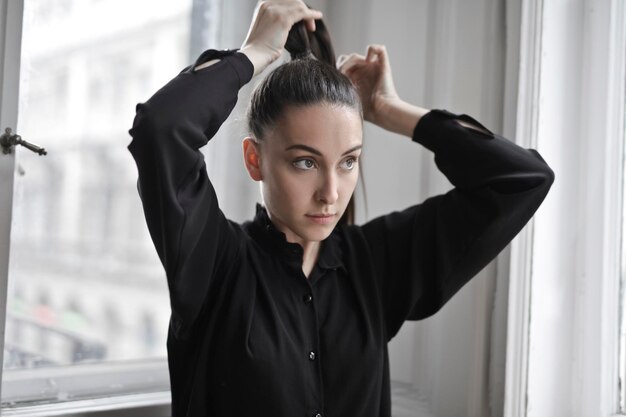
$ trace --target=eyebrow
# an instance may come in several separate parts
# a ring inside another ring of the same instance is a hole
[[[286,148],[285,151],[293,150],[297,149],[307,151],[316,155],[321,156],[322,156],[322,153],[314,148],[313,148],[309,146],[300,144],[295,144],[297,145],[293,145]],[[342,156],[346,155],[357,150],[362,148],[363,144],[360,144],[348,150],[342,154]]]

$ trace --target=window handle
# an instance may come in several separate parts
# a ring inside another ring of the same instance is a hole
[[[41,155],[46,155],[47,153],[45,149],[37,146],[28,142],[23,140],[20,136],[12,132],[11,128],[6,128],[4,134],[0,136],[0,144],[2,148],[4,154],[11,154],[14,146],[17,145],[21,145],[32,151]]]

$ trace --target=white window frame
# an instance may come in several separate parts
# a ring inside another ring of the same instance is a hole
[[[17,124],[19,89],[23,0],[0,0],[0,128],[4,134],[4,128],[9,127],[15,131]],[[9,261],[10,233],[13,199],[12,200],[15,163],[15,154],[5,155],[0,152],[0,333],[2,337],[2,347],[4,346],[5,320],[6,315]],[[4,348],[0,352],[0,364],[3,363]],[[2,367],[0,367],[0,380],[2,376]]]
[[[558,415],[599,417],[620,416],[618,340],[621,240],[622,209],[625,78],[626,6],[622,0],[599,1],[581,0],[562,2],[524,0],[523,5],[517,127],[517,138],[520,143],[536,148],[555,170],[556,181],[547,199],[535,216],[533,225],[513,243],[511,258],[511,275],[508,328],[505,417],[533,417]]]
[[[82,412],[105,411],[132,408],[139,408],[158,405],[169,405],[171,401],[169,387],[163,382],[168,380],[167,369],[163,367],[163,360],[126,363],[105,363],[75,366],[69,373],[67,367],[25,370],[5,378],[4,382],[10,389],[9,398],[13,397],[20,401],[15,408],[2,408],[2,416],[26,416],[31,417],[65,415]],[[73,397],[66,398],[68,392]],[[31,398],[32,404],[27,403]],[[55,384],[50,384],[51,379]]]
[[[127,363],[109,363],[76,366],[69,372],[67,367],[22,370],[4,374],[0,366],[0,375],[5,385],[4,400],[10,403],[17,402],[15,407],[3,407],[1,413],[7,416],[37,416],[66,415],[70,413],[135,408],[159,405],[168,405],[171,401],[167,359]],[[0,124],[3,133],[5,127],[11,127],[15,132],[18,120],[21,44],[24,0],[0,0]],[[16,157],[22,150],[18,147],[11,155],[0,154],[0,331],[1,337],[0,364],[3,359],[9,264],[13,188]],[[33,392],[44,393],[36,398],[32,397]],[[92,398],[97,391],[99,398]]]
[[[625,380],[626,365],[623,354],[626,349],[626,340],[620,340],[618,330],[613,328],[623,320],[625,306],[623,302],[624,292],[626,288],[625,271],[623,267],[626,254],[623,247],[626,241],[624,209],[626,209],[624,187],[626,165],[624,156],[626,135],[626,2],[613,0],[610,15],[610,31],[608,93],[608,103],[606,116],[608,141],[606,154],[608,161],[606,182],[607,196],[607,213],[604,224],[605,236],[609,244],[603,259],[603,267],[607,274],[603,287],[601,303],[602,309],[601,323],[603,339],[600,354],[604,359],[601,366],[602,389],[604,396],[601,401],[607,411],[611,411],[611,407],[619,405],[614,417],[626,415],[626,391]],[[621,385],[621,392],[610,388],[616,384]],[[614,294],[621,294],[619,298]]]

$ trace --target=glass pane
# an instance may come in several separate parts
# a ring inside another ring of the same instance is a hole
[[[49,155],[39,156],[23,148],[18,150],[12,231],[12,239],[4,369],[9,372],[29,368],[112,361],[164,358],[169,312],[166,279],[147,231],[136,188],[136,168],[127,148],[135,104],[146,99],[188,63],[191,1],[143,0],[57,0],[25,1],[18,130],[23,138],[46,149]]]

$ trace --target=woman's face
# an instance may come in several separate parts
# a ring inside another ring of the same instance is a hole
[[[356,186],[359,167],[358,162],[362,145],[362,122],[358,112],[346,106],[320,104],[303,107],[289,107],[276,124],[254,148],[257,153],[260,178],[264,202],[272,221],[286,236],[288,241],[303,244],[307,242],[324,240],[332,231],[344,212]]]

